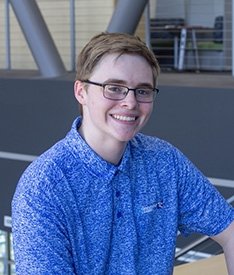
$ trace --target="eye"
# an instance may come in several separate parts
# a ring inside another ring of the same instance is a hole
[[[106,90],[107,88],[108,92],[115,93],[124,93],[125,91],[125,87],[120,86],[116,85],[108,85],[110,84],[106,85]]]
[[[138,95],[142,96],[146,96],[151,95],[152,91],[151,89],[143,88],[139,89],[137,89],[137,91]]]

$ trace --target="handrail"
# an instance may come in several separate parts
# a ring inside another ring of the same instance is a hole
[[[209,237],[207,236],[203,236],[205,237],[202,237],[186,246],[176,253],[175,256],[176,259],[185,254],[189,251],[193,249],[197,246],[203,243],[209,239]]]

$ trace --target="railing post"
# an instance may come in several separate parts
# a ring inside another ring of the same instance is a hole
[[[75,0],[70,0],[70,56],[71,60],[70,61],[71,67],[71,71],[75,71],[76,67],[76,36],[75,19]]]
[[[5,0],[5,34],[6,58],[6,68],[7,70],[11,70],[11,49],[10,32],[10,5],[9,0]]]
[[[232,0],[232,75],[234,78],[234,0]]]

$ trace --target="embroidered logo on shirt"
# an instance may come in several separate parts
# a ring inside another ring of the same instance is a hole
[[[160,209],[164,207],[164,205],[163,201],[162,201],[155,203],[151,205],[144,207],[142,207],[142,209],[143,213],[147,213],[151,212],[156,209]]]

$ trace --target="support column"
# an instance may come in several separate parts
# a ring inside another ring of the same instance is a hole
[[[12,7],[20,25],[25,37],[37,65],[41,73],[45,77],[54,77],[62,75],[66,73],[65,68],[55,44],[52,38],[45,22],[39,8],[34,0],[10,0]]]
[[[144,11],[145,7],[148,2],[148,0],[118,0],[116,7],[112,16],[111,20],[107,29],[108,32],[120,32],[125,33],[134,34],[135,31],[142,15]]]

